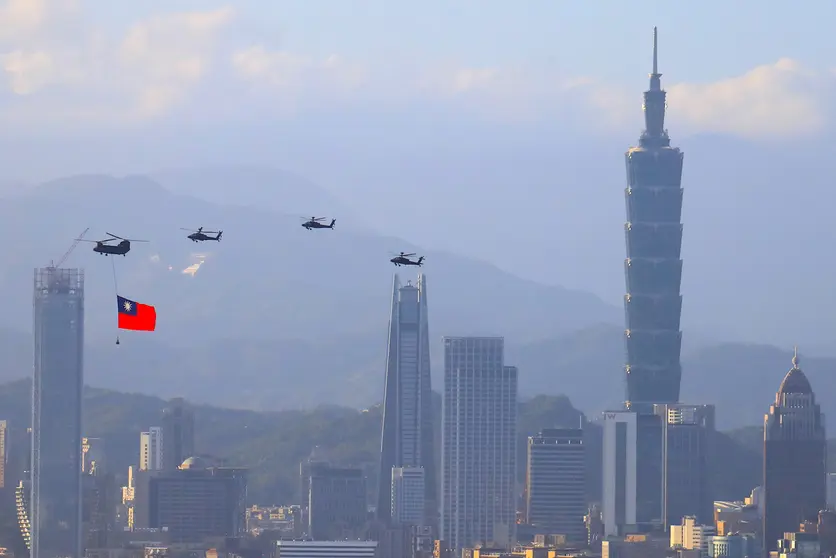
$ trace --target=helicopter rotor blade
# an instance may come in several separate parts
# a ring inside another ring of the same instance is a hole
[[[196,230],[192,229],[184,228],[180,228],[180,230],[192,232],[197,232]]]
[[[87,242],[91,243],[95,243],[104,242],[102,241],[92,240],[79,238],[77,238],[73,240]]]
[[[108,232],[105,233],[112,237],[116,239],[123,240],[128,240],[123,238]]]
[[[125,240],[129,242],[148,242],[150,241],[146,240],[128,239],[122,239],[120,240]]]

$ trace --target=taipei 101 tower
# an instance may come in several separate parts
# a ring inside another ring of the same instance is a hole
[[[630,148],[625,154],[627,177],[626,199],[627,221],[625,225],[627,256],[625,263],[626,285],[625,305],[626,325],[625,336],[627,357],[626,372],[627,388],[626,407],[641,414],[653,413],[653,403],[675,403],[679,401],[681,374],[680,354],[681,344],[680,318],[682,301],[680,291],[682,270],[681,249],[682,232],[681,215],[683,192],[681,185],[683,154],[679,148],[672,147],[664,122],[666,106],[666,92],[662,90],[657,61],[657,31],[654,27],[653,46],[653,64],[649,88],[644,94],[643,106],[645,125],[637,147]]]

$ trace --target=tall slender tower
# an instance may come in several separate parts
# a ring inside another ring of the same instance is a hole
[[[424,488],[424,526],[436,528],[437,521],[436,481],[433,436],[433,418],[428,327],[426,275],[419,274],[417,287],[408,281],[406,285],[401,285],[398,275],[394,276],[392,305],[388,344],[381,443],[381,455],[377,512],[379,519],[387,523],[391,522],[393,469],[408,468],[423,468]]]
[[[82,433],[84,278],[81,270],[49,267],[34,270],[34,373],[32,391],[32,453],[30,506],[31,540],[31,558],[81,558],[83,551],[81,547]]]
[[[766,557],[777,545],[777,540],[783,538],[784,532],[795,532],[799,530],[799,524],[807,520],[816,521],[820,510],[826,507],[826,448],[825,421],[808,379],[799,366],[797,349],[792,360],[792,367],[781,383],[775,400],[764,420],[764,480],[763,551]]]
[[[626,407],[641,413],[652,413],[652,403],[675,403],[679,401],[681,370],[680,360],[681,338],[680,324],[681,306],[680,284],[682,271],[681,248],[682,233],[681,214],[683,192],[681,185],[683,154],[680,149],[671,147],[668,134],[664,127],[666,92],[662,90],[657,61],[657,31],[654,27],[653,64],[649,89],[644,94],[645,129],[641,134],[638,147],[630,148],[625,154],[628,185],[626,191],[627,222],[625,226],[627,253],[625,268],[627,293],[625,297],[626,329],[625,334],[627,358],[626,370],[627,388]]]

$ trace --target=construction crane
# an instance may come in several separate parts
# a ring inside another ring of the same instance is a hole
[[[70,247],[61,257],[57,262],[53,263],[51,262],[49,267],[54,269],[60,267],[64,263],[86,234],[89,230],[89,226],[78,236]]]

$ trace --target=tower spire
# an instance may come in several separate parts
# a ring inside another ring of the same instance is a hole
[[[793,369],[799,369],[798,346],[797,348],[797,344],[795,347],[794,345],[794,354],[792,360]]]
[[[657,27],[654,26],[653,31],[653,64],[652,75],[658,75],[658,44],[657,40],[658,38],[658,34]]]
[[[650,78],[650,84],[649,91],[661,91],[661,75],[658,71],[658,27],[653,27],[653,49],[652,72],[649,76]]]
[[[658,27],[653,28],[653,52],[652,71],[649,75],[650,81],[648,90],[644,94],[645,129],[640,139],[640,146],[647,148],[667,147],[671,144],[664,127],[666,103],[666,95],[661,86],[661,75],[658,68]]]

